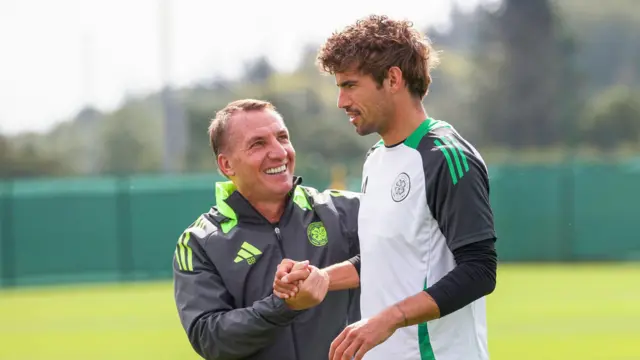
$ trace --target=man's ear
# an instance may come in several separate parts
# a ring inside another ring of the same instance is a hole
[[[219,154],[217,158],[218,167],[223,174],[224,175],[228,177],[235,175],[235,171],[234,171],[232,162],[229,157],[223,154]]]
[[[390,91],[393,93],[397,92],[403,88],[404,88],[404,81],[402,72],[398,66],[392,66],[387,73],[387,79],[389,86]]]

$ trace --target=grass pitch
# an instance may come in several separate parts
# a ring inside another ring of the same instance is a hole
[[[501,265],[498,275],[498,288],[488,299],[489,343],[492,360],[623,360],[640,359],[640,265],[566,265],[562,266],[538,265]],[[157,283],[41,288],[0,291],[0,360],[47,359],[51,360],[108,359],[200,359],[191,349],[178,320],[173,302],[171,283]]]

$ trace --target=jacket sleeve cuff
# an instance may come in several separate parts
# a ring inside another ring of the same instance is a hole
[[[357,255],[347,260],[355,267],[359,277],[360,275],[360,254]]]
[[[257,302],[254,308],[258,313],[268,321],[279,326],[286,326],[293,322],[296,317],[306,310],[294,310],[289,308],[283,299],[282,299],[272,294],[261,301]]]

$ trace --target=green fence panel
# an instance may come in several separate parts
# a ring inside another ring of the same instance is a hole
[[[214,183],[222,179],[218,174],[72,179],[6,181],[0,184],[0,286],[47,284],[63,282],[161,279],[170,278],[172,257],[178,237],[185,228],[215,204]],[[497,244],[500,261],[547,261],[640,260],[640,212],[637,205],[640,201],[640,166],[604,164],[563,164],[559,165],[519,166],[509,165],[490,167],[491,197],[499,240]],[[359,187],[358,182],[351,181],[350,186]]]
[[[117,278],[119,265],[118,261],[116,204],[115,193],[115,182],[109,179],[84,179],[80,180],[40,180],[15,182],[13,190],[11,237],[13,241],[13,260],[15,280],[16,285],[27,285],[66,281],[93,280],[113,280]]]
[[[561,224],[564,218],[561,205],[561,198],[563,173],[555,168],[547,166],[504,166],[497,168],[490,168],[491,200],[494,211],[495,224],[498,237],[497,248],[499,252],[500,260],[509,261],[560,260],[562,253],[562,244],[560,238]]]
[[[573,257],[582,260],[640,260],[640,169],[617,165],[593,165],[580,167],[576,172],[575,182],[576,220],[576,239],[573,249]]]
[[[130,205],[133,275],[135,279],[150,279],[167,277],[171,276],[171,268],[173,253],[181,232],[185,229],[203,213],[208,212],[211,206],[215,205],[214,184],[221,177],[206,175],[208,176],[195,176],[148,178],[135,178],[131,180],[129,191],[130,197]]]
[[[12,182],[6,181],[4,182],[0,182],[0,287],[11,285],[14,279],[13,270],[13,258],[11,255],[13,252],[13,242],[10,238],[10,234],[12,233],[11,226],[13,222],[12,217],[12,203],[13,197]]]

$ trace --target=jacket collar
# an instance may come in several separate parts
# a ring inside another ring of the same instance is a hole
[[[230,181],[216,182],[216,206],[219,212],[228,220],[225,221],[234,224],[238,222],[257,224],[269,224],[268,220],[254,208],[252,204],[241,194],[237,190],[236,186]],[[287,195],[285,209],[280,221],[283,226],[288,219],[293,208],[293,204],[296,204],[302,208],[312,209],[303,189],[299,186],[302,182],[302,178],[298,176],[294,176],[292,189]]]

